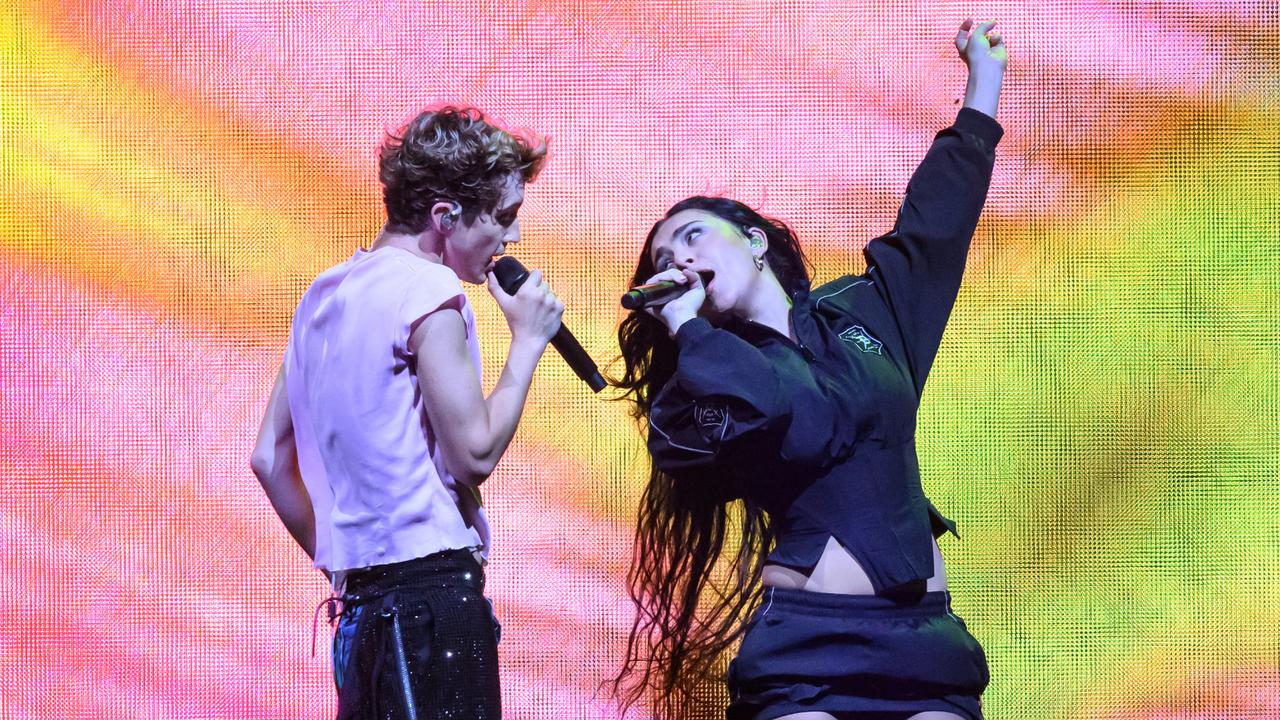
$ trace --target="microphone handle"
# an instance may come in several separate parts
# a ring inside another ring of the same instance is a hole
[[[620,303],[624,309],[635,310],[665,304],[688,291],[689,286],[670,281],[661,281],[635,287],[621,297]]]
[[[561,355],[579,378],[586,382],[592,391],[598,393],[606,386],[606,382],[599,372],[595,363],[572,334],[562,323],[550,342]]]
[[[552,344],[579,378],[586,382],[593,392],[599,392],[606,386],[606,382],[599,372],[595,363],[572,334],[562,323],[551,340]],[[517,259],[504,255],[497,260],[493,270],[500,286],[508,295],[514,295],[528,278],[529,272]]]

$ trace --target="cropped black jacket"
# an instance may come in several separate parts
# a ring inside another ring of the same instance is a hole
[[[869,242],[865,249],[866,272],[793,294],[790,320],[795,340],[755,323],[733,323],[717,328],[701,317],[684,323],[676,334],[678,357],[675,375],[655,397],[649,419],[648,446],[656,466],[683,482],[713,482],[726,498],[750,497],[769,511],[779,535],[769,561],[806,570],[815,566],[830,535],[847,548],[866,570],[878,592],[933,575],[931,537],[956,528],[923,494],[914,443],[917,412],[924,386],[960,285],[970,242],[985,200],[1002,127],[988,115],[962,108],[952,126],[940,132],[910,181],[893,231]]]

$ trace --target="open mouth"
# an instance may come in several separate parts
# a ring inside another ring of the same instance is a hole
[[[708,289],[713,280],[715,275],[714,271],[706,270],[696,272],[700,279],[705,290]]]

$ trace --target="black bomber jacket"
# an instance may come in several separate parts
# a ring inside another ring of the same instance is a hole
[[[953,125],[939,133],[911,179],[893,231],[867,243],[865,272],[793,294],[790,318],[795,341],[755,322],[714,327],[702,317],[685,322],[676,334],[678,357],[676,374],[656,396],[649,417],[648,446],[656,466],[683,482],[715,482],[726,498],[749,497],[763,505],[773,519],[779,537],[769,561],[802,569],[815,566],[830,535],[847,548],[866,570],[878,592],[933,575],[931,537],[956,528],[923,494],[914,443],[916,416],[925,382],[959,289],[970,241],[986,198],[997,144],[1004,131],[994,119],[977,111],[962,108]]]

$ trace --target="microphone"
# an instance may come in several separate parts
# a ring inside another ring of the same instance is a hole
[[[681,295],[689,289],[689,284],[679,284],[673,281],[659,281],[652,283],[646,284],[635,287],[622,296],[620,301],[623,308],[630,310],[635,310],[663,304]]]
[[[586,382],[593,392],[598,392],[606,386],[606,382],[600,374],[595,363],[565,326],[562,323],[550,342],[579,377]],[[515,257],[503,256],[496,260],[493,271],[498,282],[503,291],[510,295],[514,295],[527,279],[529,274],[527,269]]]

